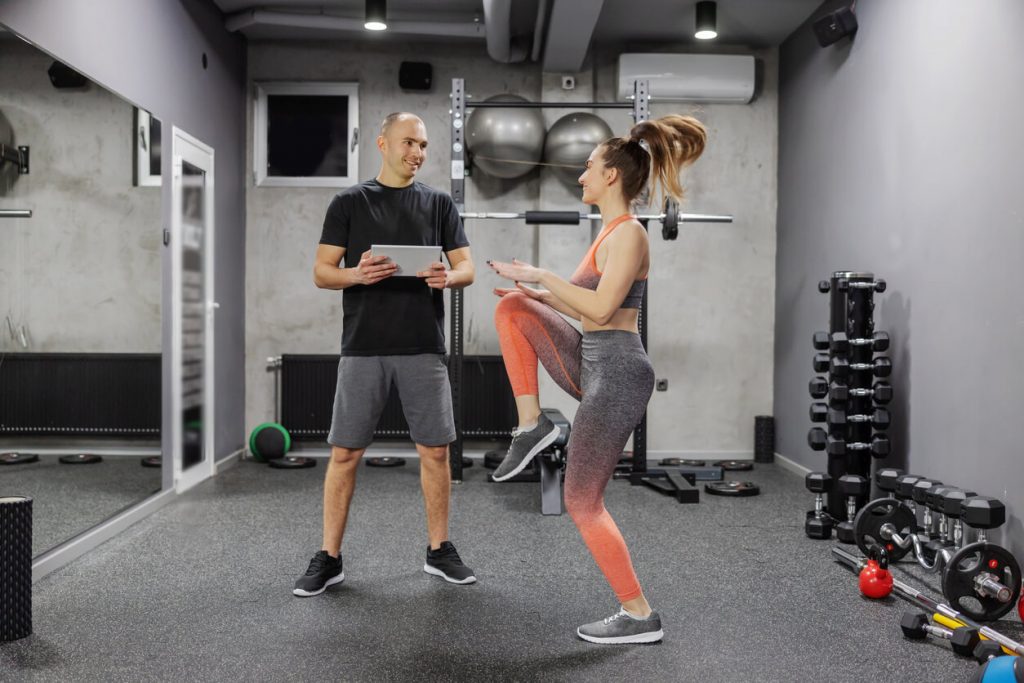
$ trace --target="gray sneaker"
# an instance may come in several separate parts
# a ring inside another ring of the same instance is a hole
[[[541,413],[536,426],[527,432],[517,429],[513,431],[513,439],[504,459],[492,474],[493,481],[498,482],[505,481],[519,474],[529,465],[532,459],[558,438],[560,430],[545,414]]]
[[[618,613],[600,621],[584,625],[578,628],[577,635],[582,639],[592,643],[611,644],[640,643],[651,643],[659,641],[663,638],[660,616],[657,612],[653,612],[645,619],[641,620],[633,618],[622,608]]]

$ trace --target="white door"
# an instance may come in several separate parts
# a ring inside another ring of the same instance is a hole
[[[214,228],[214,150],[174,126],[172,137],[172,213],[171,236],[172,274],[172,444],[174,485],[179,494],[214,474],[214,348],[215,310],[213,266]]]

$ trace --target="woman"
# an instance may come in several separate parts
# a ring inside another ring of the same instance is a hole
[[[648,605],[635,574],[625,542],[603,503],[603,493],[630,435],[643,414],[653,389],[654,374],[638,333],[638,315],[649,270],[649,250],[646,231],[629,210],[651,179],[665,193],[681,199],[680,170],[701,156],[706,142],[706,128],[693,117],[673,115],[635,125],[627,136],[608,139],[592,152],[579,181],[583,188],[582,202],[599,207],[604,226],[570,280],[514,259],[511,263],[487,262],[498,275],[515,282],[515,288],[494,289],[501,298],[496,311],[496,324],[503,356],[517,406],[519,423],[507,455],[492,477],[499,482],[516,475],[557,436],[558,429],[541,413],[537,386],[538,359],[562,389],[581,401],[569,440],[565,482],[565,506],[622,606],[613,616],[577,628],[578,637],[596,643],[651,643],[663,638],[660,616]],[[558,313],[582,321],[582,335]],[[526,287],[523,283],[537,283],[545,289]]]

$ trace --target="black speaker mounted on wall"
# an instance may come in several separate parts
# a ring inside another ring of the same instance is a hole
[[[399,71],[399,84],[402,89],[409,90],[430,90],[432,85],[432,67],[430,63],[422,62],[402,62]]]
[[[87,78],[59,61],[54,61],[49,68],[47,73],[53,86],[59,89],[82,88],[86,87],[90,81]]]
[[[813,28],[820,46],[825,47],[834,43],[846,36],[851,36],[856,33],[858,26],[856,16],[851,8],[842,8],[834,12],[825,15],[813,23]]]

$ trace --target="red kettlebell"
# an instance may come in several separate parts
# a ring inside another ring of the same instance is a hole
[[[869,549],[868,560],[866,565],[859,574],[859,586],[862,594],[869,598],[876,599],[884,598],[891,593],[893,585],[893,578],[888,569],[888,554],[881,546],[873,545]]]

